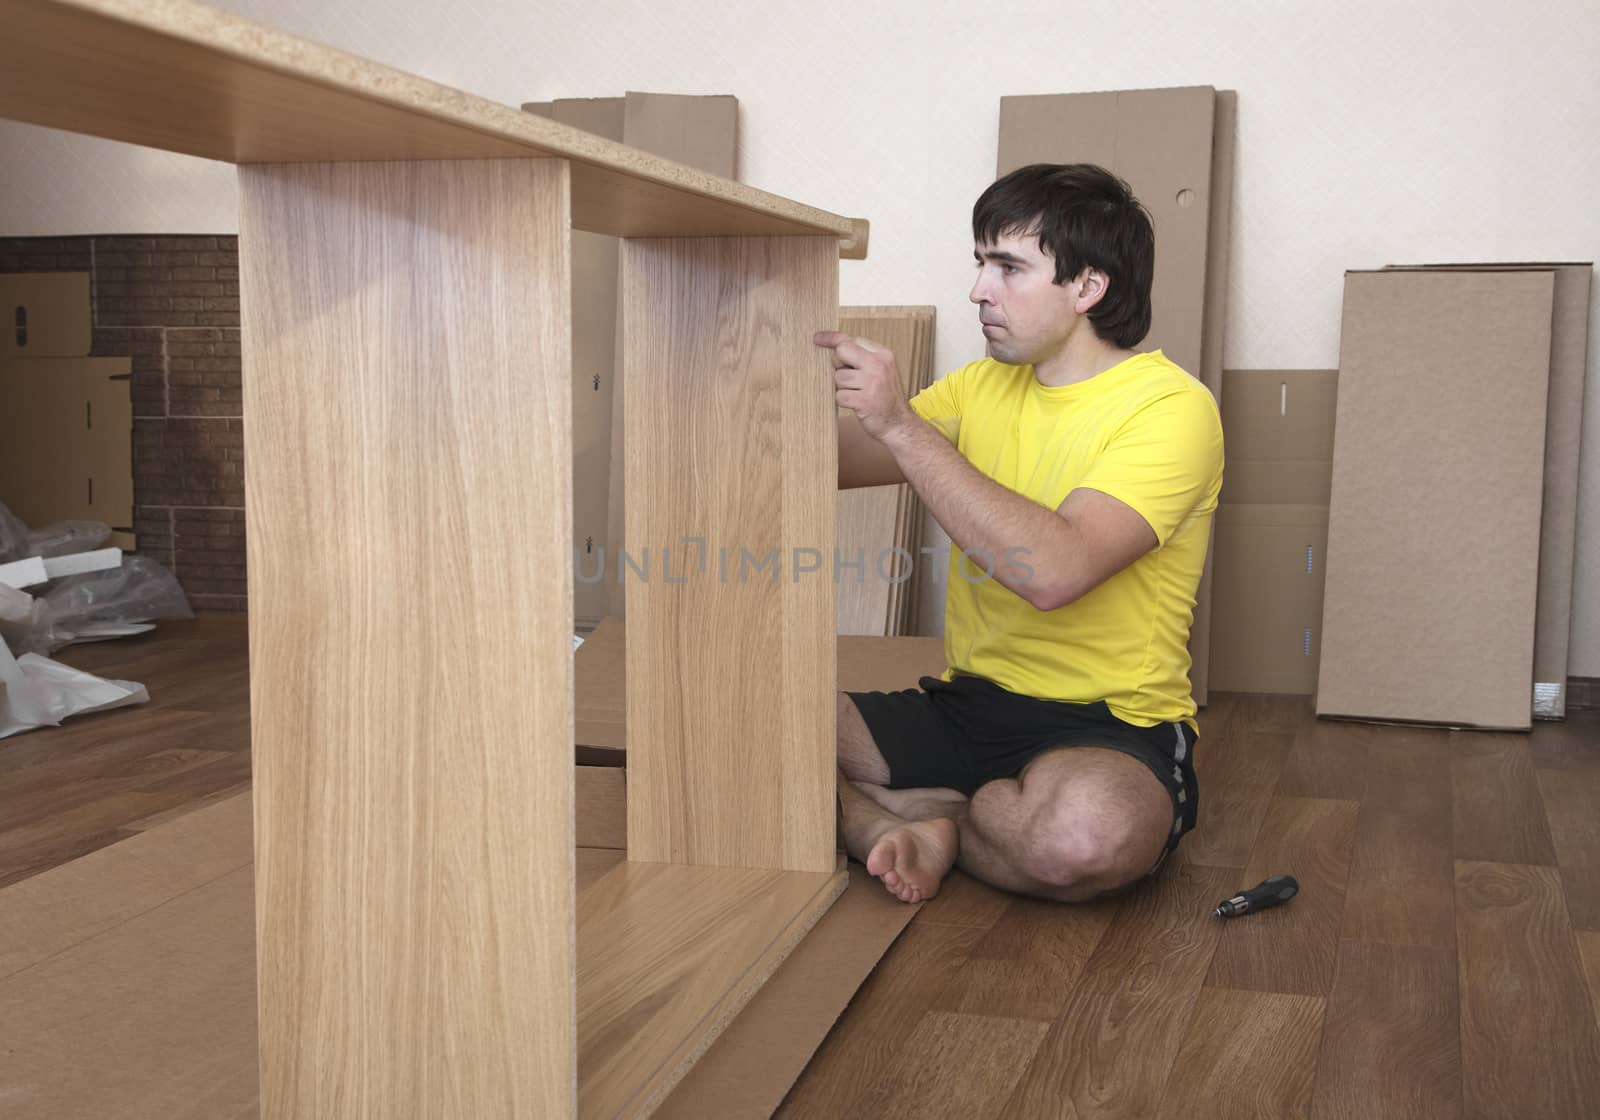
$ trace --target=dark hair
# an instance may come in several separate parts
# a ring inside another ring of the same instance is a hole
[[[1123,348],[1133,348],[1148,334],[1151,321],[1150,296],[1153,276],[1154,234],[1151,218],[1124,181],[1101,167],[1090,164],[1032,164],[1009,173],[987,188],[973,207],[973,237],[980,243],[994,243],[1001,235],[1037,235],[1040,248],[1055,258],[1055,284],[1065,284],[1090,266],[1105,273],[1110,281],[1106,294],[1087,314],[1097,335]]]

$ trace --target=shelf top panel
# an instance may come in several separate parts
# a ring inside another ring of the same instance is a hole
[[[186,0],[0,0],[0,117],[238,164],[255,163],[556,157],[573,163],[573,225],[581,230],[627,237],[766,235],[839,237],[841,257],[866,257],[868,223],[810,207],[304,39]]]

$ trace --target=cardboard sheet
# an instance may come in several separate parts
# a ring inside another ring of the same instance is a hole
[[[33,357],[86,357],[90,352],[92,343],[90,277],[88,272],[61,272],[57,273],[0,273],[0,363],[16,358]]]
[[[1443,264],[1395,267],[1450,271],[1495,272],[1553,269],[1555,290],[1551,334],[1549,403],[1545,436],[1544,488],[1540,529],[1539,580],[1534,659],[1533,717],[1558,720],[1565,717],[1575,560],[1580,461],[1593,266],[1592,262],[1552,264]]]
[[[1212,655],[1212,685],[1224,691],[1310,695],[1316,689],[1322,619],[1328,515],[1327,505],[1222,505],[1217,518]]]
[[[19,358],[0,363],[0,501],[32,528],[63,520],[97,520],[117,529],[130,529],[133,523],[131,358]]]
[[[1322,645],[1316,711],[1323,715],[1512,729],[1529,728],[1554,280],[1551,273],[1352,272],[1346,275]]]
[[[1315,691],[1320,648],[1337,382],[1337,370],[1250,370],[1225,372],[1222,411],[1228,459],[1215,534],[1217,565],[1213,599],[1212,682],[1218,690],[1309,695]]]

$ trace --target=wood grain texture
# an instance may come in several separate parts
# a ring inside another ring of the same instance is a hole
[[[1600,930],[1600,767],[1578,770],[1537,772],[1537,779],[1573,926],[1581,929]]]
[[[1360,801],[1367,790],[1367,755],[1377,730],[1370,725],[1338,721],[1318,720],[1294,734],[1292,746],[1279,779],[1278,792],[1282,796]]]
[[[1450,732],[1450,767],[1453,787],[1454,855],[1459,860],[1551,865],[1557,862],[1535,777],[1528,736],[1468,731]]]
[[[1530,752],[1536,769],[1570,769],[1600,768],[1600,710],[1581,710],[1570,710],[1566,720],[1558,722],[1537,721],[1529,735]]]
[[[932,901],[923,904],[919,916],[920,922],[962,926],[986,931],[994,926],[1010,905],[1013,897],[956,869],[949,874],[941,885],[939,893]]]
[[[652,554],[654,569],[626,583],[630,860],[831,871],[835,850],[835,663],[831,558],[835,541],[836,429],[826,356],[810,342],[814,332],[836,320],[838,270],[834,243],[825,237],[628,240],[622,250],[627,538],[634,555]]]
[[[1093,955],[1003,1114],[1009,1116],[1148,1118],[1156,1111],[1172,1064],[1191,1024],[1191,1015],[1222,924],[1209,918],[1209,912],[1233,885],[1229,871],[1197,866],[1176,866],[1123,900],[1122,908]]]
[[[1056,1020],[1084,966],[1103,937],[1121,903],[1116,898],[1068,907],[1056,903],[1015,897],[970,953],[965,965],[940,995],[935,1008],[967,1015],[1036,1020],[1047,1023]]]
[[[584,1117],[648,1116],[844,890],[848,876],[842,868],[826,874],[745,869],[693,867],[623,861],[578,896],[578,1115]]]
[[[0,47],[0,116],[238,164],[344,161],[471,160],[559,157],[573,160],[572,220],[578,229],[618,236],[831,235],[838,255],[865,257],[867,223],[821,211],[346,53],[186,0],[6,0],[0,7],[8,33]]]
[[[585,847],[579,845],[574,852],[575,880],[576,890],[580,893],[596,882],[618,865],[626,860],[626,853],[622,849]]]
[[[1357,802],[1275,797],[1237,887],[1245,889],[1275,874],[1294,874],[1301,890],[1288,905],[1224,924],[1207,983],[1214,987],[1322,996],[1331,988],[1358,809]]]
[[[968,927],[925,924],[914,920],[879,967],[868,978],[776,1114],[786,1120],[830,1120],[845,1115],[891,1065],[902,1042],[910,1035],[982,934]]]
[[[1367,754],[1367,790],[1361,804],[1347,889],[1342,934],[1345,939],[1451,948],[1456,944],[1449,734],[1441,729],[1386,728],[1372,741]]]
[[[563,161],[502,159],[455,163],[300,164],[241,168],[241,289],[247,470],[263,1113],[323,1116],[415,1111],[444,1115],[563,1114],[574,1102],[571,674],[568,171]]]
[[[848,864],[849,886],[720,1037],[653,1115],[661,1120],[704,1120],[709,1116],[765,1120],[772,1115],[874,967],[919,910],[890,897],[860,864]]]
[[[1205,988],[1197,1001],[1190,1029],[1177,1056],[1157,1115],[1160,1120],[1245,1120],[1286,1120],[1309,1117],[1317,1050],[1322,1031],[1324,1000],[1320,997]]]
[[[924,1015],[903,1045],[897,1058],[849,1114],[879,1120],[919,1120],[938,1115],[978,1120],[1005,1117],[1004,1105],[1049,1028],[1046,1023],[1006,1017],[991,1017],[932,1010]]]
[[[1196,829],[1183,839],[1174,858],[1186,863],[1240,869],[1244,868],[1294,739],[1288,734],[1229,730],[1226,750],[1213,751],[1203,738],[1197,744],[1193,759],[1201,795]]]
[[[1587,1116],[1600,1096],[1600,1035],[1573,939],[1556,870],[1549,867],[1458,861],[1456,865],[1457,916],[1464,1115],[1470,1118],[1520,1117],[1530,1119]]]
[[[578,765],[575,771],[575,836],[578,847],[627,850],[626,770],[622,767]]]
[[[1453,1120],[1461,1115],[1461,1056],[1457,1022],[1457,990],[1455,958],[1452,950],[1421,946],[1400,946],[1346,941],[1341,943],[1335,984],[1328,998],[1312,1111],[1313,1120],[1372,1120],[1377,1117]]]
[[[1597,1026],[1600,1026],[1600,932],[1588,930],[1574,930],[1574,939],[1587,980],[1589,995],[1594,1008]]]
[[[128,1120],[209,1120],[256,1115],[256,989],[251,938],[235,934],[250,927],[254,897],[251,868],[247,865],[176,897],[0,981],[0,1020],[12,1025],[0,1050],[0,1078],[8,1117],[116,1117]],[[87,1014],[85,992],[98,992],[102,1010]]]

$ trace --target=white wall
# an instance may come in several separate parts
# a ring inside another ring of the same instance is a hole
[[[947,369],[978,355],[981,342],[965,295],[970,274],[969,205],[993,175],[1000,95],[1208,83],[1239,91],[1238,160],[1225,364],[1230,368],[1329,368],[1336,365],[1343,270],[1419,260],[1600,260],[1600,80],[1595,79],[1600,7],[1588,0],[1377,3],[1364,0],[1157,0],[992,4],[684,0],[669,6],[630,0],[547,1],[229,0],[221,8],[504,102],[642,91],[736,94],[742,106],[741,177],[756,186],[873,222],[871,260],[843,265],[842,300],[851,303],[936,303],[940,312],[937,363]],[[231,168],[12,124],[0,124],[0,235],[235,231]],[[1600,342],[1590,360],[1572,673],[1600,675]],[[925,622],[938,619],[938,603],[926,603]]]

